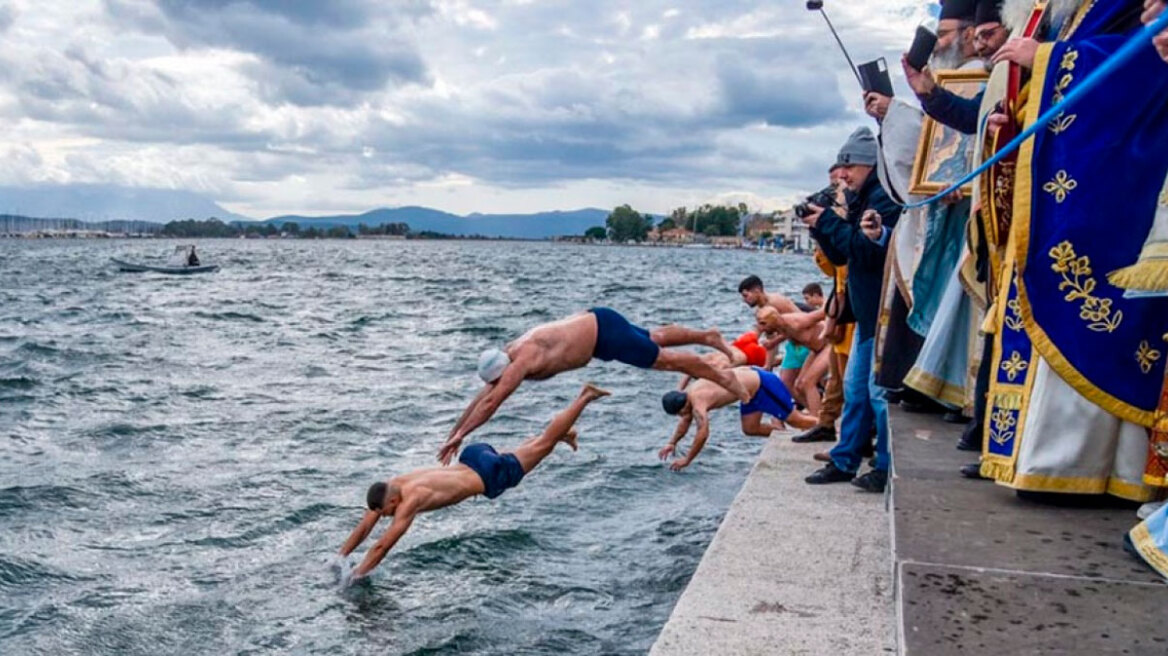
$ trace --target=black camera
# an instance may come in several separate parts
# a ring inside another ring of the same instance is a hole
[[[805,202],[798,204],[793,208],[797,217],[801,219],[810,215],[814,212],[809,206],[813,204],[821,208],[829,208],[837,204],[836,197],[836,188],[829,186],[807,197]]]

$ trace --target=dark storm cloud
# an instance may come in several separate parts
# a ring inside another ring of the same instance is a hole
[[[824,71],[815,71],[800,67],[776,70],[748,64],[735,57],[725,56],[718,59],[717,74],[724,102],[721,119],[733,123],[760,121],[772,126],[795,127],[811,127],[847,117],[846,102],[840,93],[834,77]]]
[[[115,19],[128,20],[144,31],[161,34],[181,49],[224,48],[255,55],[261,63],[246,69],[259,84],[263,94],[273,102],[288,102],[299,105],[348,105],[360,102],[363,94],[380,91],[390,85],[430,82],[430,74],[409,32],[419,18],[429,13],[428,3],[412,1],[383,3],[355,0],[320,2],[285,2],[277,0],[158,0],[155,13],[123,0],[105,0],[107,9]]]
[[[856,115],[839,53],[818,19],[801,8],[734,0],[627,3],[621,0],[512,2],[504,0],[339,0],[306,3],[280,0],[95,0],[106,17],[57,38],[0,53],[0,84],[10,97],[0,108],[6,119],[29,117],[61,128],[66,134],[106,140],[125,150],[144,144],[203,147],[216,158],[209,174],[248,184],[326,177],[358,190],[465,177],[499,188],[541,187],[584,179],[643,182],[699,189],[735,186],[742,180],[768,180],[802,186],[823,176],[821,170],[849,131],[868,118]],[[850,17],[839,3],[842,25],[862,25],[863,8]],[[871,57],[854,32],[843,37],[860,44],[858,58]]]

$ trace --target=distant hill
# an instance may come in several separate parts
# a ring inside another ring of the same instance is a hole
[[[414,232],[430,231],[454,235],[476,235],[536,239],[567,235],[581,235],[588,227],[604,225],[609,212],[601,209],[589,208],[571,211],[553,211],[528,214],[473,214],[461,216],[424,207],[408,206],[409,207],[376,209],[362,214],[311,217],[291,215],[270,218],[263,222],[280,226],[288,222],[296,222],[302,228],[310,227],[325,228],[342,225],[354,228],[363,222],[370,227],[386,223],[407,223]]]
[[[0,214],[17,215],[28,217],[63,217],[85,221],[90,223],[115,220],[130,221],[145,221],[159,223],[190,218],[201,220],[216,217],[225,222],[251,219],[228,211],[206,197],[197,193],[179,190],[124,187],[113,185],[39,185],[27,187],[0,187]]]
[[[237,223],[243,226],[258,223],[251,218],[229,212],[205,196],[190,191],[134,188],[111,185],[40,185],[29,187],[0,187],[0,215],[51,220],[52,226],[25,223],[17,231],[48,229],[84,229],[83,222],[91,229],[121,232],[120,222],[147,222],[160,225],[171,221],[190,219],[201,221],[214,217],[226,223]],[[521,214],[473,214],[461,216],[425,207],[408,206],[396,208],[382,208],[363,213],[327,216],[279,216],[260,221],[278,226],[293,220],[302,227],[328,228],[343,225],[355,229],[361,222],[371,227],[387,223],[407,223],[414,232],[428,231],[453,235],[475,235],[535,239],[567,235],[582,235],[587,228],[604,225],[609,212],[594,208]],[[150,232],[149,228],[139,227],[131,232]],[[74,221],[77,225],[64,225],[62,221]]]
[[[0,233],[16,233],[50,231],[56,232],[67,231],[101,231],[115,233],[148,234],[160,232],[164,224],[154,222],[117,220],[109,221],[87,222],[76,219],[44,218],[0,214]]]

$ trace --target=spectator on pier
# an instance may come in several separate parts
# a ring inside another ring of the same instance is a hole
[[[810,228],[810,233],[834,265],[848,264],[848,301],[858,325],[849,363],[844,379],[845,397],[840,441],[831,453],[832,462],[805,479],[810,485],[850,481],[867,491],[881,492],[886,484],[889,465],[887,404],[884,390],[875,384],[873,373],[873,346],[889,235],[901,211],[882,189],[876,173],[877,143],[871,131],[865,127],[856,130],[842,147],[837,158],[842,178],[852,193],[845,216],[838,215],[834,209],[812,206],[812,212],[803,219]],[[856,479],[862,459],[861,453],[870,436],[874,424],[877,433],[876,460],[872,471]]]

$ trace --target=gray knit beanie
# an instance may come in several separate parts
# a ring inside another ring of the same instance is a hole
[[[868,127],[860,127],[853,132],[839,152],[837,159],[837,165],[858,165],[875,166],[877,162],[877,143],[873,134]]]

